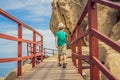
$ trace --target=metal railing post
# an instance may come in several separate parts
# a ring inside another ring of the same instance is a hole
[[[43,45],[43,36],[41,36],[41,52],[42,52],[41,56],[41,60],[42,62],[44,57],[43,56],[43,48],[44,50]]]
[[[82,48],[81,39],[77,41],[78,51],[78,55],[82,56]],[[78,58],[78,70],[81,75],[82,75],[82,59]],[[81,34],[81,27],[82,26],[78,25],[77,32],[77,36],[78,38]]]
[[[76,55],[75,57],[76,49],[76,42],[73,42],[72,45],[72,60],[75,66],[76,66]],[[72,39],[73,41],[76,37],[76,32],[75,32],[72,37]]]
[[[18,58],[22,58],[22,41],[18,41]],[[18,71],[17,75],[20,76],[22,75],[22,60],[21,60],[19,61],[18,62],[18,66],[17,71]],[[22,24],[18,24],[18,38],[21,39],[22,39]]]
[[[44,47],[44,59],[46,56],[46,52]]]
[[[32,60],[32,67],[36,67],[35,66],[36,60],[35,62],[36,58],[35,56],[36,52],[36,44],[33,44],[33,54],[34,56]],[[36,34],[37,33],[33,32],[33,41],[36,42]]]
[[[27,57],[29,54],[29,44],[27,42]]]
[[[89,47],[90,51],[89,49],[90,53],[90,75],[91,79],[89,80],[99,80],[99,70],[95,65],[95,63],[94,65],[92,61],[94,60],[92,60],[94,56],[95,57],[98,58],[98,39],[96,38],[91,34],[89,34],[89,43],[90,41],[89,45],[90,43]],[[97,30],[98,25],[97,22],[97,6],[95,2],[93,2],[90,0],[88,8],[88,13],[89,25],[89,29],[91,32],[92,28],[93,28]]]

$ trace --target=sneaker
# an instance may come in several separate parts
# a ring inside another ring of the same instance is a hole
[[[66,68],[66,63],[63,63],[63,67],[61,68]]]

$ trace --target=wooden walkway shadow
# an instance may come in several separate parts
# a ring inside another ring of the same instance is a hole
[[[42,63],[38,65],[34,68],[24,73],[23,76],[21,76],[14,80],[83,80],[83,79],[80,75],[79,73],[78,75],[77,68],[74,67],[72,63],[71,59],[67,59],[67,68],[63,68],[58,66],[57,64],[58,62],[57,63],[57,59],[56,57],[52,57],[50,58],[49,58],[45,60],[44,59],[44,63],[43,61]]]

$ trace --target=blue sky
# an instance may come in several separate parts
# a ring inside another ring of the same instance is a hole
[[[55,46],[54,36],[50,30],[49,29],[49,24],[52,11],[51,2],[54,0],[0,0],[0,8],[4,10],[15,17],[16,18],[20,20],[26,24],[30,26],[38,31],[42,34],[43,34],[44,38],[44,47],[55,49],[56,49]],[[17,24],[10,20],[0,15],[0,33],[3,33],[15,36],[17,37]],[[15,53],[17,52],[16,46],[17,48],[17,43],[10,41],[2,39],[0,39],[0,53],[3,52],[1,53],[6,53],[10,52],[12,53],[10,54]],[[32,33],[29,30],[25,29],[24,28],[23,33],[26,36],[22,36],[26,39],[32,39],[30,38]],[[8,50],[4,50],[7,48],[9,48]],[[0,56],[0,57],[4,57],[5,56]],[[12,44],[13,42],[14,44],[14,45]],[[14,52],[13,51],[14,49]]]
[[[34,27],[35,28],[40,29],[38,28],[43,29],[49,29],[49,23],[52,10],[51,9],[51,4],[52,0],[0,0],[0,8],[6,11],[23,22],[29,25]]]

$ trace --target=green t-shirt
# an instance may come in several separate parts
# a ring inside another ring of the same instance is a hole
[[[63,46],[68,43],[67,42],[66,40],[68,35],[68,34],[62,30],[61,30],[57,32],[56,32],[55,36],[58,37],[57,45],[59,46]]]

